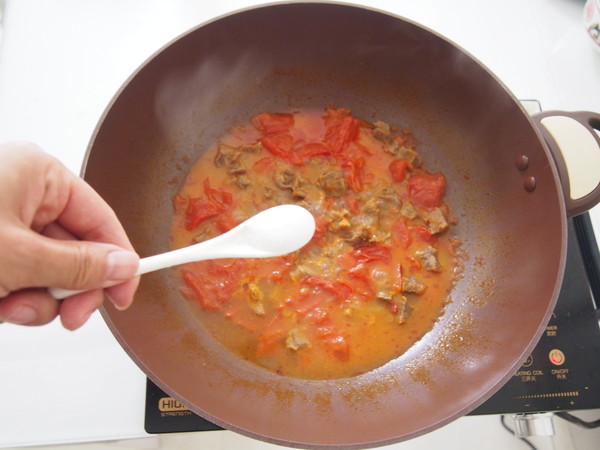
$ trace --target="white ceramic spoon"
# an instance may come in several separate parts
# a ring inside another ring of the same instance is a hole
[[[179,249],[140,259],[139,267],[136,276],[169,267],[186,263],[211,259],[230,258],[261,258],[279,256],[298,250],[310,241],[314,234],[316,225],[312,214],[304,208],[296,205],[280,205],[265,210],[255,215],[229,231],[212,239]],[[57,299],[63,299],[86,290],[77,291],[58,288],[49,288],[50,294]]]

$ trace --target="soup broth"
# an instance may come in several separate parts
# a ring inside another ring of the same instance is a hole
[[[252,117],[249,123],[232,128],[230,133],[204,152],[191,170],[182,189],[173,200],[172,247],[178,248],[209,239],[226,231],[260,211],[279,204],[299,204],[313,213],[318,228],[312,240],[302,249],[281,257],[261,259],[227,259],[198,262],[179,267],[182,280],[181,291],[207,330],[227,349],[244,359],[281,375],[309,379],[328,379],[354,376],[370,371],[401,355],[432,328],[447,302],[457,268],[457,240],[451,237],[452,218],[444,199],[446,180],[443,174],[426,171],[410,131],[397,129],[382,121],[368,122],[354,117],[349,109],[328,107],[324,110],[304,110],[289,112],[265,112]]]

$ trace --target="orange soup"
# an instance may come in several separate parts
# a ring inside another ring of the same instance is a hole
[[[401,355],[430,329],[440,315],[448,298],[457,264],[454,243],[448,231],[451,225],[448,207],[444,201],[446,180],[443,174],[426,172],[409,130],[399,130],[382,121],[368,122],[354,117],[349,109],[330,107],[322,111],[265,112],[252,117],[248,124],[238,126],[200,156],[173,202],[172,246],[177,248],[209,239],[226,231],[260,211],[276,205],[294,203],[307,208],[314,216],[318,227],[312,241],[299,251],[281,257],[262,259],[224,259],[194,263],[179,267],[182,280],[181,292],[213,338],[239,357],[281,375],[311,379],[345,378],[370,371]]]

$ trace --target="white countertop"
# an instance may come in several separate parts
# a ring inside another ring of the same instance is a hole
[[[60,159],[74,172],[79,172],[85,150],[96,123],[115,92],[136,67],[159,48],[189,28],[222,14],[258,2],[221,0],[217,2],[190,0],[5,0],[0,58],[0,142],[16,139],[32,140]],[[0,447],[118,439],[143,436],[145,377],[130,360],[111,335],[99,314],[94,314],[87,325],[73,333],[65,331],[56,323],[38,328],[25,328],[4,324],[0,326]],[[498,2],[427,0],[383,0],[355,2],[394,12],[421,23],[452,39],[494,71],[518,98],[539,100],[545,109],[585,110],[600,111],[600,52],[594,48],[582,25],[583,0],[506,0]],[[600,213],[598,206],[592,212],[595,228],[600,231]]]

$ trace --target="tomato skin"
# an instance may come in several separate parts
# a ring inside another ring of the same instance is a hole
[[[294,125],[294,115],[287,113],[276,113],[264,112],[255,116],[251,119],[251,123],[264,135],[286,132]]]
[[[343,108],[336,109],[328,108],[325,118],[325,122],[327,126],[323,142],[330,148],[334,154],[338,154],[344,151],[349,145],[357,140],[360,123],[356,118],[352,116],[350,110]]]
[[[264,174],[269,173],[273,173],[275,165],[275,158],[271,156],[266,156],[253,163],[252,170],[258,173]]]
[[[205,284],[204,280],[197,278],[190,270],[182,269],[181,271],[182,277],[185,283],[186,287],[182,289],[182,293],[188,297],[194,299],[204,310],[213,311],[220,310],[222,305],[217,300],[208,290]]]
[[[368,263],[374,261],[382,261],[386,263],[390,263],[391,259],[391,251],[389,247],[380,245],[368,245],[356,248],[349,253],[357,262],[362,263]]]
[[[415,238],[421,242],[431,245],[434,245],[437,241],[437,237],[431,233],[428,229],[422,226],[411,226],[409,228]]]
[[[409,162],[403,159],[395,159],[388,166],[391,177],[393,182],[397,183],[401,182],[405,179],[407,170],[409,167]]]
[[[304,159],[306,159],[318,156],[328,156],[332,155],[332,151],[330,147],[318,142],[313,142],[309,143],[306,143],[299,152],[301,157]]]
[[[264,136],[259,140],[265,149],[275,156],[279,157],[295,165],[303,165],[303,161],[301,157],[293,148],[295,142],[293,137],[287,133],[279,133],[275,134],[271,134]]]
[[[408,196],[413,205],[419,208],[428,210],[441,206],[443,195],[445,194],[446,184],[445,177],[440,173],[434,174],[422,173],[413,175],[408,179]]]
[[[218,310],[222,309],[224,305],[228,303],[237,284],[240,274],[244,267],[245,262],[241,260],[213,260],[194,263],[189,267],[182,267],[180,272],[185,283],[184,294],[196,301],[204,310]],[[220,282],[215,284],[213,280],[220,280]]]
[[[316,330],[316,338],[320,341],[327,351],[341,361],[348,361],[350,354],[350,348],[348,338],[345,333],[342,332],[331,327],[321,327]]]
[[[362,192],[364,188],[363,186],[362,173],[362,169],[365,164],[364,158],[351,158],[345,160],[341,165],[341,167],[347,169],[346,179],[350,188],[356,192]]]
[[[226,216],[216,220],[215,225],[217,229],[220,233],[224,233],[239,225],[239,222],[232,217],[230,216]]]
[[[397,246],[404,249],[408,249],[412,242],[412,238],[408,227],[405,220],[401,219],[402,220],[396,220],[392,225],[391,232],[391,236],[393,245]]]
[[[316,307],[306,314],[307,319],[316,325],[322,325],[327,324],[330,320],[329,313],[320,307]]]
[[[189,198],[187,204],[185,215],[185,227],[187,231],[191,231],[210,218],[215,217],[224,212],[233,204],[233,198],[231,194],[225,191],[212,188],[207,177],[204,181],[204,197]]]
[[[312,287],[317,287],[329,292],[336,296],[340,301],[346,300],[352,293],[353,289],[350,285],[342,281],[331,281],[325,278],[314,276],[305,277],[301,280],[301,284],[305,284]]]

